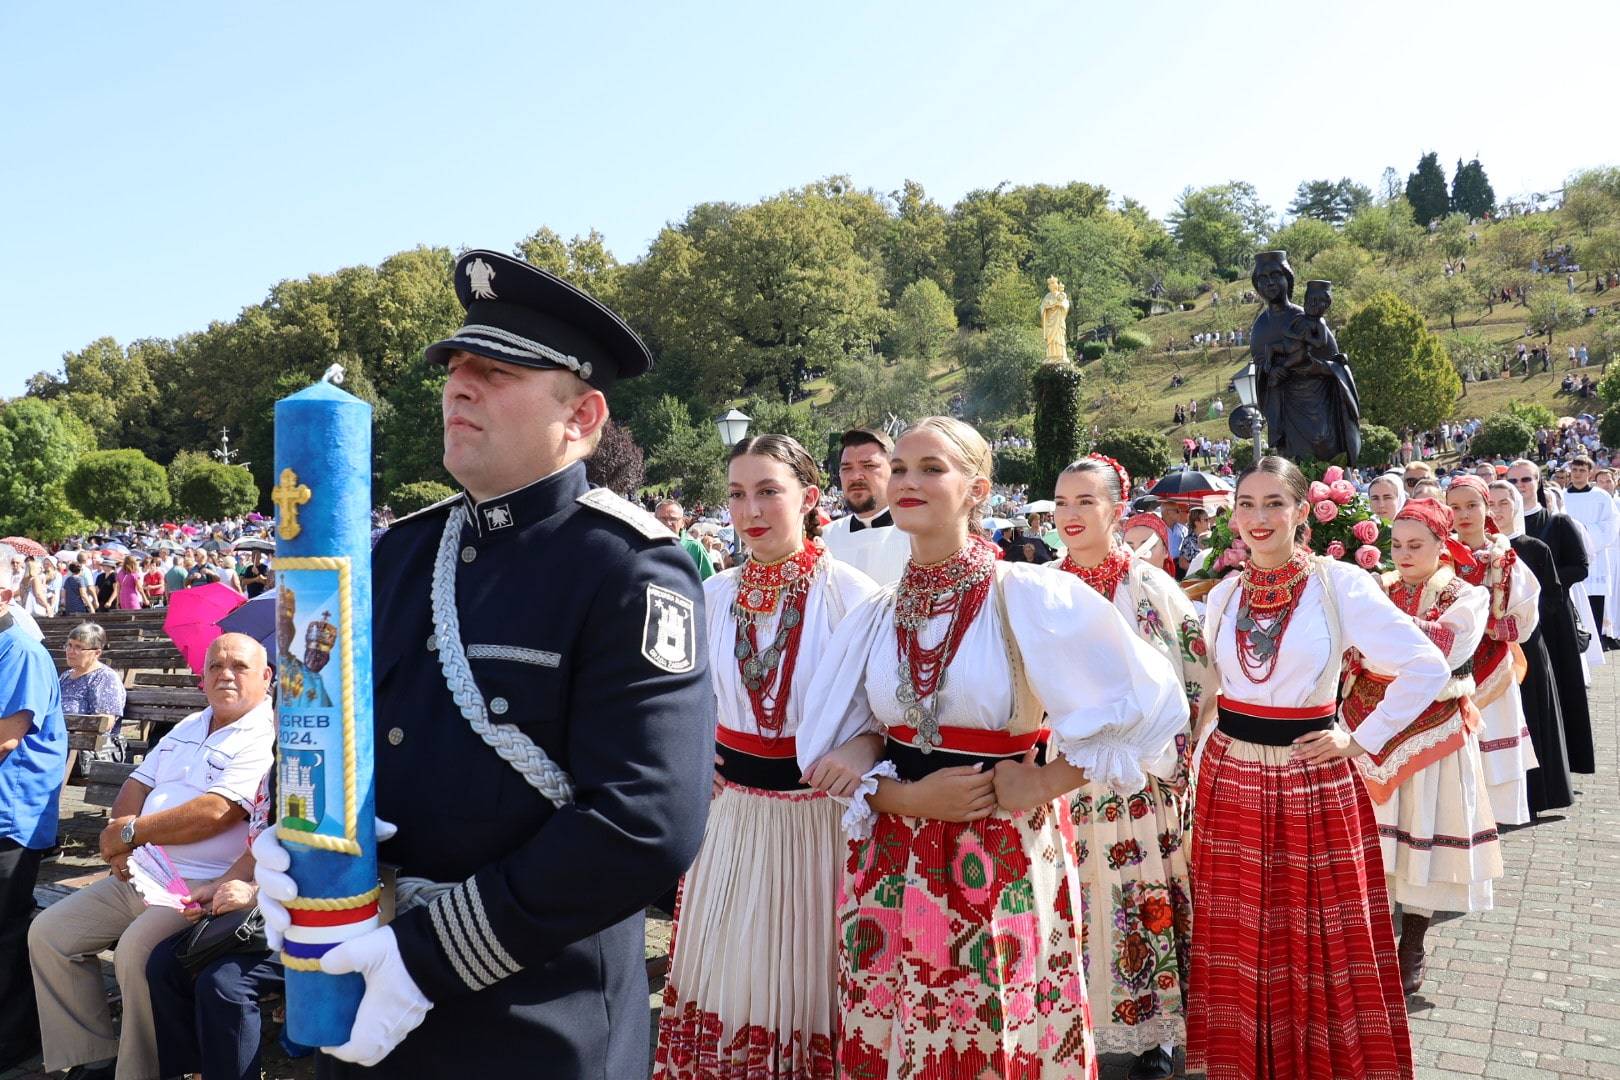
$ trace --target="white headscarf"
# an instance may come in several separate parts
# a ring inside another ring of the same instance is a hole
[[[1522,497],[1514,484],[1505,480],[1497,480],[1489,483],[1488,490],[1493,493],[1501,491],[1511,495],[1514,509],[1512,522],[1507,526],[1500,522],[1495,522],[1499,532],[1509,539],[1522,535],[1525,530],[1525,521]]]
[[[1391,522],[1407,502],[1407,498],[1403,474],[1396,471],[1389,471],[1373,479],[1368,485],[1369,495],[1371,486],[1381,481],[1389,482],[1394,486],[1397,501],[1390,518]]]

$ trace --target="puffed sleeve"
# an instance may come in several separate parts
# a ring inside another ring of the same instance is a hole
[[[1464,590],[1436,620],[1417,619],[1417,625],[1442,652],[1450,669],[1455,671],[1474,655],[1485,632],[1489,608],[1489,594],[1482,588],[1466,584]]]
[[[1326,563],[1327,581],[1333,587],[1345,646],[1357,648],[1374,669],[1395,673],[1383,699],[1355,731],[1355,741],[1373,754],[1381,751],[1390,738],[1407,727],[1443,691],[1451,670],[1444,656],[1426,634],[1384,594],[1372,576],[1358,567],[1334,560]]]
[[[797,758],[801,769],[807,772],[823,756],[860,734],[879,731],[865,692],[865,668],[877,636],[887,627],[894,596],[893,588],[879,591],[850,611],[836,628],[810,685],[796,738]]]
[[[1506,607],[1502,616],[1493,620],[1495,637],[1500,641],[1519,642],[1528,639],[1539,626],[1540,616],[1539,608],[1541,589],[1540,583],[1531,570],[1516,558],[1511,565]]]
[[[1086,773],[1088,778],[1128,794],[1144,787],[1148,765],[1163,759],[1175,737],[1187,723],[1190,708],[1171,661],[1136,634],[1113,605],[1078,579],[1024,564],[1012,564],[1003,578],[1008,617],[1022,656],[1027,678],[1047,710],[1053,750]]]

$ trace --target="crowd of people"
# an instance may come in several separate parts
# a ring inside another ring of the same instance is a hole
[[[0,1068],[35,1052],[76,1079],[257,1075],[263,995],[282,986],[284,943],[330,974],[359,974],[365,989],[348,1043],[323,1048],[322,1075],[450,1076],[542,1062],[559,1075],[645,1076],[648,1038],[640,911],[656,900],[673,908],[674,928],[651,1069],[658,1078],[1087,1076],[1099,1052],[1130,1053],[1135,1080],[1173,1075],[1175,1050],[1211,1078],[1414,1077],[1406,998],[1429,981],[1426,933],[1436,913],[1488,911],[1510,828],[1574,801],[1571,775],[1596,769],[1586,685],[1615,637],[1608,590],[1620,580],[1616,469],[1577,453],[1549,471],[1526,459],[1445,469],[1416,456],[1395,471],[1313,484],[1287,459],[1264,457],[1218,494],[1156,498],[1116,460],[1094,453],[1064,468],[1051,492],[995,488],[990,444],[960,419],[928,416],[898,436],[858,427],[840,439],[836,500],[812,455],[788,435],[756,434],[731,448],[724,508],[640,507],[584,482],[584,463],[607,416],[603,384],[644,371],[651,355],[620,320],[572,286],[495,252],[467,251],[455,272],[469,324],[426,354],[444,366],[445,463],[466,494],[393,522],[373,548],[377,832],[394,919],[339,942],[310,917],[274,822],[275,672],[257,640],[223,633],[199,673],[208,705],[165,735],[123,785],[97,843],[110,874],[29,919],[40,857],[55,842],[65,756],[64,703],[97,704],[97,627],[76,631],[64,675],[21,620],[26,560],[0,549]],[[1393,569],[1380,575],[1308,547],[1317,489],[1370,504],[1369,537],[1387,533]],[[149,849],[164,850],[187,893],[175,906],[146,903],[131,882]],[[264,936],[202,956],[188,931],[205,917],[253,927]],[[580,328],[567,355],[529,341],[538,314]],[[110,1015],[96,956],[112,947],[122,1019]],[[1233,538],[1225,577],[1207,578],[1220,522]]]

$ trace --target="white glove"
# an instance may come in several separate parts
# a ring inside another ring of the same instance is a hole
[[[296,884],[287,871],[290,866],[290,856],[277,840],[275,827],[264,829],[254,841],[251,848],[255,861],[254,878],[259,888],[258,905],[264,918],[267,943],[272,950],[281,950],[285,931],[290,924],[290,917],[284,903],[299,896]],[[375,834],[378,841],[385,841],[397,834],[397,825],[375,818]]]
[[[434,1005],[420,991],[403,963],[392,927],[381,927],[335,947],[320,957],[321,970],[330,975],[363,974],[366,986],[348,1041],[340,1046],[322,1048],[334,1057],[366,1067],[375,1066],[415,1029]]]

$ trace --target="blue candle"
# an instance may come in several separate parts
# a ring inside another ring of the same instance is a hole
[[[378,926],[378,878],[374,824],[370,536],[371,406],[324,380],[278,402],[275,407],[275,462],[277,626],[278,740],[275,819],[278,839],[289,854],[299,897],[287,905],[291,919],[284,946],[288,1038],[309,1047],[346,1043],[364,988],[360,975],[330,976],[319,972],[319,957],[337,944]]]

